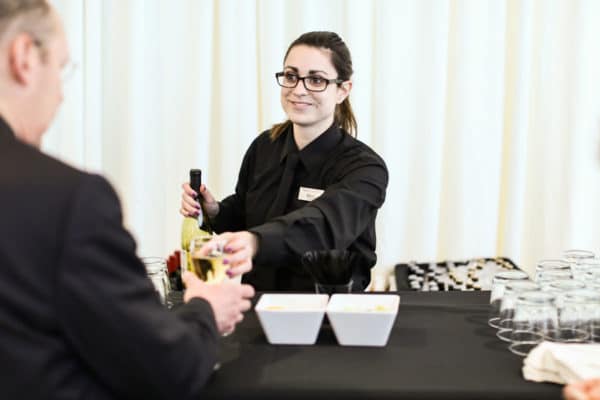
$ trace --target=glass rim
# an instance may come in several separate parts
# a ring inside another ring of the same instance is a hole
[[[506,284],[506,290],[514,292],[515,291],[519,292],[524,291],[528,291],[539,290],[541,289],[540,285],[532,281],[526,280],[518,280],[514,281],[511,281]]]
[[[147,257],[140,257],[140,260],[146,265],[158,264],[159,263],[166,264],[166,260],[164,258],[156,256],[151,256]]]
[[[582,289],[577,289],[566,292],[563,296],[563,302],[585,303],[586,302],[600,303],[600,293],[594,290],[589,289],[585,288],[580,288]]]
[[[545,278],[547,277],[552,278],[563,278],[572,279],[573,276],[570,268],[568,269],[551,269],[540,271],[540,277]],[[547,279],[541,279],[544,280],[549,280]]]
[[[543,259],[545,260],[540,260],[536,265],[536,269],[538,270],[549,269],[565,269],[570,268],[570,265],[566,260],[562,259]],[[554,266],[552,267],[549,266]]]
[[[595,257],[595,253],[591,251],[587,250],[579,249],[568,249],[570,250],[565,250],[563,253],[563,257],[566,259],[571,258],[582,259],[593,258]]]
[[[502,280],[506,281],[517,280],[524,280],[529,279],[529,277],[527,273],[523,271],[519,270],[510,270],[508,271],[501,271],[497,273],[493,276],[493,280],[499,279]]]
[[[140,259],[144,265],[148,273],[156,273],[164,270],[165,271],[167,270],[166,261],[163,257],[140,257]]]
[[[594,257],[594,258],[583,259],[579,264],[579,266],[583,265],[592,266],[598,266],[599,269],[600,267],[600,259]]]
[[[523,303],[535,305],[542,305],[548,303],[554,304],[556,298],[555,294],[544,291],[529,291],[521,293],[517,296],[517,303]]]
[[[581,281],[573,279],[568,279],[566,280],[560,280],[552,281],[548,283],[548,288],[552,288],[560,290],[572,290],[581,289],[585,288],[585,283]]]

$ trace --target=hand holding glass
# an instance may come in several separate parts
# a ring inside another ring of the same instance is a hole
[[[215,237],[208,235],[192,239],[190,246],[190,254],[192,262],[192,272],[202,280],[208,283],[218,283],[227,278],[227,271],[228,267],[223,262],[224,255],[222,243]]]

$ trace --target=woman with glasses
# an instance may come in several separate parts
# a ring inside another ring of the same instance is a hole
[[[197,216],[204,207],[204,220],[217,232],[229,231],[227,250],[231,264],[249,255],[253,256],[254,269],[243,277],[243,281],[250,283],[258,290],[297,291],[314,290],[314,282],[301,266],[301,256],[308,250],[348,250],[359,254],[362,263],[352,270],[353,290],[363,290],[370,282],[370,269],[376,262],[375,217],[383,202],[388,182],[388,174],[384,161],[369,147],[356,139],[357,126],[348,95],[352,88],[352,63],[349,50],[341,38],[334,32],[310,32],[302,35],[290,45],[284,58],[283,70],[274,75],[281,89],[281,103],[288,119],[259,135],[249,147],[242,162],[235,193],[218,202],[204,185],[192,189],[187,182],[183,186],[181,214],[185,216]]]

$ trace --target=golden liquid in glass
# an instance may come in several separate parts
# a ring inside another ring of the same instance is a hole
[[[192,258],[191,256],[193,270],[192,271],[202,280],[208,283],[216,283],[220,282],[226,278],[226,274],[227,268],[225,264],[223,264],[223,253],[215,253],[208,255],[201,255],[197,253],[192,253]]]

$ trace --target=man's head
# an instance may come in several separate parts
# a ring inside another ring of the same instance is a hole
[[[32,145],[39,146],[42,134],[47,130],[63,98],[61,75],[62,70],[69,60],[66,38],[62,24],[55,10],[44,0],[0,0],[0,114],[9,124],[19,139]]]

